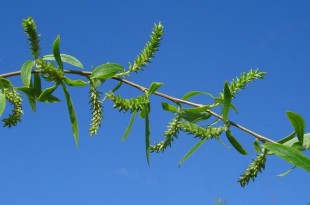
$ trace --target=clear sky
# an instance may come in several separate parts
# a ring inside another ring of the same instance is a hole
[[[310,57],[310,1],[221,1],[141,1],[56,1],[28,1],[2,0],[0,4],[1,27],[0,34],[0,73],[4,73],[19,70],[24,61],[32,58],[21,25],[22,19],[32,16],[36,21],[41,38],[42,54],[51,54],[51,44],[59,33],[61,37],[61,51],[79,58],[86,70],[106,62],[116,62],[127,67],[141,50],[148,38],[154,23],[161,22],[164,26],[164,37],[160,49],[152,63],[141,72],[129,79],[146,87],[155,81],[165,83],[159,91],[181,98],[187,91],[198,90],[210,92],[216,95],[223,89],[224,81],[233,79],[242,72],[257,68],[267,72],[266,79],[255,82],[235,97],[233,102],[239,111],[238,115],[232,114],[231,119],[263,135],[276,140],[288,135],[292,129],[285,115],[288,110],[300,113],[309,125],[310,119],[309,95]],[[298,169],[283,178],[276,176],[292,167],[276,157],[268,157],[265,171],[254,182],[243,188],[235,181],[255,156],[252,146],[253,137],[233,128],[235,135],[251,153],[246,156],[239,155],[234,149],[229,149],[216,141],[207,142],[187,161],[180,168],[176,165],[182,157],[197,141],[183,133],[164,154],[151,154],[151,167],[146,164],[144,141],[144,120],[137,120],[127,142],[119,141],[130,118],[130,114],[124,114],[112,109],[112,103],[108,101],[104,104],[104,121],[98,135],[90,138],[88,134],[90,119],[87,88],[70,88],[80,124],[80,138],[79,149],[75,147],[65,103],[51,104],[39,104],[36,113],[32,112],[25,99],[23,106],[24,110],[23,122],[17,128],[0,128],[0,205],[82,205],[86,204],[97,205],[145,204],[154,205],[206,205],[213,204],[217,198],[222,198],[230,205],[250,204],[255,205],[268,204],[272,205],[307,204],[310,200],[309,173]],[[152,97],[151,129],[152,141],[159,141],[172,115],[161,110],[160,102],[166,101],[157,97]],[[140,94],[135,89],[123,86],[121,91],[128,97]],[[103,93],[113,87],[116,82],[109,82],[100,88]],[[192,100],[198,103],[209,102],[208,97],[197,97]],[[18,76],[11,79],[17,86],[21,84]],[[60,91],[56,95],[64,101],[64,96]]]

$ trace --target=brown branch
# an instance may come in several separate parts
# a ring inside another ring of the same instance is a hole
[[[202,107],[203,105],[173,97],[169,95],[159,92],[158,93],[157,91],[152,94],[162,97],[175,103],[177,103],[186,104],[195,107]],[[239,129],[244,131],[258,139],[262,141],[276,143],[278,143],[270,139],[260,135],[236,123],[232,121],[228,120],[229,123],[235,127],[239,128]],[[143,92],[147,90],[148,89],[144,87],[122,78],[118,77],[112,77],[112,79],[116,80],[136,88],[142,91]],[[65,70],[64,71],[64,72],[70,74],[74,74],[84,76],[88,76],[92,73],[88,71],[87,71]],[[21,73],[20,71],[16,71],[14,72],[7,73],[3,74],[0,74],[0,78],[5,78],[20,75]],[[218,118],[219,119],[223,120],[222,116],[210,110],[206,110],[208,113]],[[36,71],[32,71],[32,73],[41,73],[41,71],[39,70],[34,70]]]

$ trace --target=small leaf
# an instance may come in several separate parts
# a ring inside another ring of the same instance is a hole
[[[211,117],[211,114],[207,112],[202,112],[198,113],[192,112],[182,112],[182,118],[190,122],[195,123],[200,121],[205,120]]]
[[[5,78],[0,78],[0,88],[12,88],[13,86],[9,80]]]
[[[5,95],[1,90],[0,93],[0,116],[1,118],[3,111],[5,110],[6,104],[6,100]]]
[[[296,134],[297,134],[298,139],[302,147],[303,143],[303,139],[305,130],[305,124],[304,120],[299,114],[292,112],[286,112],[287,116],[291,123],[294,129]]]
[[[229,86],[227,82],[227,80],[224,85],[224,99],[222,112],[223,114],[223,119],[224,123],[226,122],[228,118],[228,114],[231,107],[231,103],[232,95],[230,91]]]
[[[79,138],[78,121],[76,115],[76,113],[72,102],[71,97],[64,83],[60,84],[62,85],[66,100],[69,114],[71,123],[71,125],[74,137],[77,148],[78,146]]]
[[[294,148],[279,144],[271,143],[264,143],[262,146],[271,151],[276,155],[281,158],[288,162],[309,172],[310,172],[310,159],[299,151]]]
[[[88,84],[88,83],[84,81],[79,79],[75,80],[70,79],[66,77],[64,77],[64,81],[67,85],[72,86],[84,86]]]
[[[136,116],[137,111],[136,110],[132,113],[129,124],[124,133],[121,139],[121,141],[125,141],[129,135],[131,131],[133,124],[134,121]]]
[[[193,153],[197,151],[200,146],[208,139],[206,136],[205,138],[201,140],[197,143],[194,145],[194,147],[185,154],[178,164],[179,166],[187,160]]]
[[[242,146],[239,142],[232,134],[228,129],[226,132],[226,136],[229,141],[234,148],[241,154],[243,155],[247,155],[248,153]]]
[[[44,90],[42,92],[38,98],[38,100],[44,102],[51,94],[52,96],[52,93],[56,90],[59,85],[60,84],[57,84],[51,87],[47,88]]]
[[[178,108],[173,105],[163,102],[161,104],[163,109],[166,111],[173,112],[171,113],[176,113],[178,110]]]
[[[147,92],[149,96],[150,95],[152,94],[159,89],[163,84],[164,83],[154,82],[153,82]]]
[[[28,99],[28,101],[34,113],[36,110],[36,103],[35,99],[36,99],[34,91],[34,89],[31,85],[30,83],[30,87],[24,87],[26,86],[15,88],[21,91],[26,94],[26,95]]]
[[[63,70],[63,65],[60,54],[60,36],[58,35],[54,42],[52,47],[54,58],[56,61],[60,69]]]
[[[279,144],[283,144],[289,141],[294,138],[295,134],[295,132],[292,133],[286,137],[278,141]]]
[[[276,176],[282,177],[286,176],[288,174],[292,171],[293,171],[294,168],[296,168],[296,166],[293,166],[292,168],[285,172],[281,174],[279,174]]]
[[[205,106],[190,108],[185,108],[181,110],[186,113],[191,113],[191,114],[204,112],[210,108],[210,107],[209,105],[205,105]]]
[[[34,65],[34,62],[30,60],[26,61],[22,66],[21,71],[21,79],[24,85],[28,87],[30,86],[31,76],[31,72]]]
[[[111,78],[116,74],[120,72],[124,72],[125,71],[124,69],[121,65],[114,63],[105,63],[107,64],[103,64],[95,68],[92,72],[90,78],[93,79],[107,79]]]
[[[39,97],[42,91],[41,84],[41,80],[40,75],[36,74],[34,74],[34,83],[33,88],[34,86],[34,92],[36,97]]]
[[[182,98],[182,100],[188,100],[190,98],[200,94],[204,94],[208,95],[212,98],[214,99],[214,96],[211,94],[207,92],[197,91],[193,91],[186,93]]]
[[[256,137],[253,143],[253,146],[256,151],[258,152],[262,152],[262,150],[260,146],[257,138]]]
[[[146,113],[147,113],[145,117],[145,142],[146,156],[148,165],[150,165],[150,130],[149,115],[149,111],[148,107],[150,106],[145,106],[147,110]]]
[[[69,64],[73,66],[78,67],[82,69],[83,69],[83,66],[81,62],[76,58],[70,55],[64,54],[60,54],[61,61]],[[51,54],[43,56],[43,60],[48,61],[46,60],[51,61],[55,61],[55,59],[53,54]]]

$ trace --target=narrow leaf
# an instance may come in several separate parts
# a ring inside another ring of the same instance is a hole
[[[78,145],[79,138],[78,121],[76,115],[76,113],[72,102],[71,97],[64,83],[60,84],[62,85],[66,100],[69,114],[71,123],[71,125],[75,141],[76,145],[77,147]]]
[[[83,66],[81,62],[76,58],[70,55],[64,54],[60,54],[61,61],[69,64],[73,66],[78,67],[82,69],[83,69]],[[54,55],[52,54],[47,55],[43,56],[43,60],[55,61]]]
[[[293,171],[294,168],[296,168],[296,166],[293,166],[292,168],[285,172],[281,174],[279,174],[276,176],[282,177],[286,176],[288,174],[292,171]]]
[[[21,91],[26,94],[28,101],[34,113],[36,110],[36,101],[35,101],[36,99],[34,91],[34,89],[30,83],[30,87],[26,87],[24,86],[15,88]]]
[[[294,138],[295,134],[295,132],[292,133],[286,137],[285,137],[277,142],[280,144],[283,144],[289,141]]]
[[[41,80],[40,75],[36,74],[34,74],[34,83],[33,85],[34,89],[34,93],[36,97],[39,97],[42,91],[41,84]]]
[[[262,152],[262,150],[260,146],[257,138],[256,137],[253,143],[253,146],[256,151],[258,152]]]
[[[30,60],[26,61],[22,66],[21,71],[21,79],[23,83],[26,87],[29,87],[30,86],[31,76],[31,72],[34,65],[34,62]]]
[[[271,151],[276,155],[281,158],[288,162],[309,172],[310,172],[310,158],[304,155],[299,151],[294,148],[284,145],[272,143],[264,143],[262,146]]]
[[[5,95],[1,90],[0,93],[0,116],[1,118],[3,111],[5,110],[6,104],[6,100]]]
[[[88,84],[88,83],[84,81],[79,79],[75,80],[70,79],[66,77],[64,77],[64,81],[67,85],[72,86],[84,86]]]
[[[178,164],[179,166],[183,163],[194,153],[198,150],[198,148],[208,139],[207,137],[201,140],[197,143],[194,145],[194,147],[185,154]]]
[[[305,129],[305,124],[304,120],[299,114],[292,112],[286,112],[287,116],[293,127],[300,143],[302,146],[303,144],[303,140]]]
[[[200,94],[204,94],[210,96],[212,98],[213,98],[215,97],[211,94],[207,92],[197,91],[193,91],[186,93],[182,98],[182,100],[188,100],[190,98]]]
[[[150,165],[150,129],[149,116],[148,112],[149,114],[148,108],[145,109],[147,109],[147,113],[145,117],[145,142],[146,156],[148,165]],[[148,107],[147,105],[146,107]]]
[[[52,47],[54,58],[56,61],[59,67],[59,68],[63,70],[63,65],[60,54],[60,36],[58,35],[54,42]]]
[[[188,113],[194,113],[192,114],[196,113],[199,113],[204,112],[210,108],[210,107],[209,105],[205,105],[205,106],[190,108],[186,108],[182,109],[183,112]]]
[[[222,112],[223,114],[223,119],[224,123],[226,122],[228,118],[228,114],[231,107],[231,101],[232,97],[227,80],[224,85],[224,99]]]
[[[178,110],[178,108],[173,105],[163,102],[161,104],[163,109],[166,111],[173,112],[171,113],[176,113]]]
[[[228,129],[226,132],[226,136],[229,141],[234,148],[241,154],[243,155],[247,155],[248,153],[242,146],[239,142],[232,134]]]
[[[13,86],[9,80],[5,78],[0,78],[0,88],[12,88]]]
[[[132,113],[129,124],[124,133],[121,139],[121,141],[125,141],[129,135],[131,131],[133,125],[137,112],[136,110]]]
[[[51,87],[47,88],[44,90],[42,92],[38,98],[38,100],[44,102],[51,94],[52,96],[52,93],[56,90],[59,85],[60,84],[57,84]]]
[[[200,121],[205,120],[211,117],[211,114],[207,112],[202,112],[198,113],[192,112],[182,112],[182,118],[190,122],[195,123]]]
[[[164,83],[154,82],[153,82],[147,92],[148,92],[148,95],[151,95],[152,94],[160,88],[163,84]]]
[[[125,71],[123,67],[121,65],[114,63],[105,63],[107,64],[103,64],[97,67],[93,70],[91,75],[90,78],[93,79],[107,79],[111,78],[116,74],[120,72],[124,72]]]

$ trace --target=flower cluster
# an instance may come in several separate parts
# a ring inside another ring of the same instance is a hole
[[[48,81],[53,81],[57,83],[60,83],[63,79],[64,75],[64,71],[62,69],[58,69],[53,65],[55,64],[42,60],[44,59],[39,59],[35,62],[37,63],[37,68],[42,70],[42,76]]]
[[[256,159],[253,160],[251,164],[250,164],[246,170],[240,177],[238,180],[238,181],[242,187],[243,187],[248,184],[250,180],[254,181],[254,180],[257,176],[258,172],[262,172],[262,171],[265,167],[266,157],[265,153],[261,153],[263,154],[259,154]]]
[[[28,38],[27,38],[30,45],[30,50],[31,48],[32,53],[31,53],[34,58],[35,59],[37,59],[39,57],[40,53],[40,48],[41,50],[39,43],[40,39],[40,35],[38,34],[36,30],[36,26],[34,20],[30,17],[26,18],[28,19],[24,19],[22,25],[26,34],[27,34]]]
[[[16,126],[18,122],[21,122],[21,115],[23,114],[22,105],[22,99],[19,93],[17,93],[14,89],[8,90],[10,89],[3,89],[3,93],[4,93],[6,98],[13,107],[13,109],[9,115],[9,117],[2,120],[4,123],[4,127],[7,126],[9,127]]]
[[[92,115],[90,129],[90,135],[92,136],[97,133],[103,119],[102,102],[100,99],[100,97],[99,93],[94,86],[90,86],[90,90],[89,95],[90,93],[90,99],[89,103],[91,104]]]

